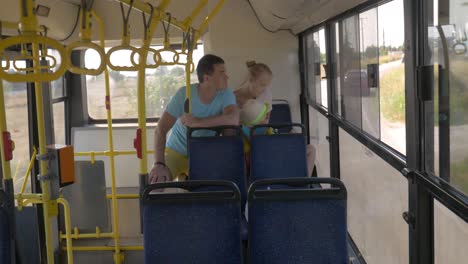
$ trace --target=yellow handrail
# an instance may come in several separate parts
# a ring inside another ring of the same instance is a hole
[[[58,70],[54,73],[44,73],[39,68],[40,65],[39,56],[40,49],[38,45],[43,44],[56,48],[63,59],[64,49],[57,41],[41,36],[37,36],[37,19],[34,13],[35,4],[33,0],[20,0],[20,19],[23,36],[9,38],[0,43],[0,51],[13,44],[23,44],[30,43],[32,47],[33,66],[34,72],[15,78],[10,78],[14,81],[20,81],[35,82],[37,126],[39,143],[39,155],[45,155],[46,153],[43,103],[42,88],[42,82],[51,81],[61,76],[65,70],[65,63],[62,63]],[[50,199],[50,181],[47,177],[43,177],[41,181],[43,208],[44,228],[46,245],[47,263],[54,264],[54,253],[51,222],[50,217],[55,215],[57,204]],[[40,175],[45,176],[48,174],[47,160],[42,160],[39,162],[40,168]],[[0,76],[5,72],[1,71]]]
[[[95,76],[99,75],[103,72],[107,65],[107,57],[104,48],[96,44],[91,42],[80,41],[69,44],[66,48],[67,60],[67,66],[69,71],[76,74],[89,75]],[[72,52],[77,49],[83,49],[92,50],[96,51],[100,59],[100,65],[95,69],[83,68],[76,66],[72,63],[71,56]]]
[[[122,10],[122,14],[124,22],[121,39],[122,39],[121,45],[115,46],[108,50],[106,56],[108,67],[115,71],[138,71],[140,67],[138,66],[140,65],[124,66],[114,65],[111,60],[113,53],[126,50],[131,52],[130,58],[133,58],[136,53],[141,57],[146,55],[141,54],[141,50],[138,48],[130,45],[130,38],[128,21],[131,10],[134,3],[131,1],[127,15],[123,14],[123,7],[121,6]]]
[[[151,14],[152,11],[150,6],[145,2],[138,0],[117,0],[115,1],[120,2],[125,4],[129,6],[132,5],[132,8],[141,12],[143,12],[147,14]],[[171,1],[167,1],[167,3],[162,3],[158,6],[159,7],[154,9],[154,16],[157,16],[157,20],[168,22],[169,22],[169,18],[165,12],[170,2]],[[175,18],[172,18],[170,24],[175,27],[183,31],[185,31],[188,29],[185,24],[185,23],[179,21]]]
[[[0,24],[2,28],[12,29],[17,30],[19,27],[18,22],[4,21],[0,21]]]
[[[69,204],[64,198],[60,198],[56,201],[60,204],[62,204],[64,211],[65,219],[66,244],[67,254],[67,258],[68,264],[73,264],[73,253],[72,246],[71,231],[71,227],[70,208]]]
[[[29,82],[33,81],[42,82],[49,82],[59,78],[66,72],[66,63],[61,63],[59,67],[53,71],[53,67],[41,65],[40,60],[39,52],[36,53],[38,54],[29,56],[22,55],[18,57],[14,61],[26,58],[34,60],[33,67],[29,68],[22,68],[16,67],[18,71],[24,72],[28,71],[28,74],[18,73],[9,73],[4,70],[0,71],[0,78],[10,82]],[[6,38],[0,41],[0,55],[10,46],[31,44],[33,46],[38,46],[42,45],[50,47],[56,50],[62,59],[64,59],[65,49],[58,41],[47,37],[36,35],[23,35]],[[41,70],[51,70],[51,72],[44,72]]]
[[[71,248],[74,251],[111,251],[115,248],[112,246],[75,246]],[[140,251],[144,250],[144,247],[142,246],[121,246],[121,249],[124,251]],[[62,250],[67,250],[64,248],[62,248]]]
[[[11,180],[11,172],[10,161],[5,159],[5,144],[3,134],[7,132],[7,126],[5,109],[5,105],[3,87],[3,82],[0,77],[0,109],[3,109],[0,113],[0,141],[2,168],[3,178],[6,180]]]
[[[77,227],[75,227],[73,233],[71,234],[71,238],[76,240],[79,239],[101,238],[114,238],[115,236],[115,234],[111,232],[109,233],[101,233],[99,227],[96,227],[96,233],[79,233],[79,231]],[[66,235],[60,234],[60,238],[62,239],[66,239],[67,237]]]
[[[116,195],[117,191],[116,190],[115,163],[114,155],[110,155],[111,183],[112,205],[112,230],[114,241],[114,263],[119,264],[123,261],[123,256],[121,253],[119,232],[119,228],[118,209]],[[105,81],[106,101],[107,124],[108,126],[108,136],[109,152],[112,153],[114,152],[113,134],[112,125],[112,117],[110,95],[110,86],[109,73],[107,67],[105,67],[104,72]],[[93,14],[97,21],[99,26],[99,33],[101,47],[105,45],[104,40],[104,24],[101,18],[94,11]],[[94,159],[94,154],[91,158]]]
[[[152,37],[155,31],[158,24],[158,20],[161,20],[161,16],[169,5],[170,0],[162,0],[158,7],[154,9],[153,19],[150,23],[147,38],[145,38],[142,47],[142,53],[140,57],[140,62],[138,74],[137,98],[138,110],[138,128],[141,132],[141,147],[142,157],[140,160],[140,175],[148,175],[147,162],[147,143],[146,139],[147,135],[146,122],[146,117],[145,78],[147,54],[146,51],[150,46]]]
[[[15,199],[28,199],[39,200],[43,200],[43,194],[37,193],[39,194],[27,193],[25,194],[16,194],[14,195]]]
[[[208,25],[211,21],[217,14],[224,5],[225,1],[226,0],[220,0],[213,10],[211,12],[205,19],[204,21],[198,29],[195,35],[194,42],[195,44],[201,37],[201,36]]]
[[[106,157],[114,156],[133,155],[137,154],[136,153],[136,151],[112,151],[114,152],[108,151],[92,151],[88,152],[76,152],[75,151],[74,156],[108,156]],[[147,154],[152,154],[153,152],[153,150],[149,150],[148,149]]]
[[[65,250],[67,251],[67,263],[73,264],[73,252],[72,248],[71,229],[70,207],[67,201],[63,198],[57,198],[57,202],[62,205],[64,209],[65,225],[65,229],[66,235],[65,233],[64,237],[67,243]],[[14,196],[18,203],[18,210],[21,210],[22,206],[26,205],[30,203],[43,204],[44,202],[42,198],[44,197],[40,194],[26,194],[24,195],[18,194]]]
[[[139,199],[140,197],[140,195],[138,194],[117,194],[116,197],[118,199]],[[106,195],[107,200],[112,198],[112,195]]]
[[[33,153],[27,170],[25,175],[23,183],[21,189],[20,194],[23,194],[25,190],[27,182],[31,173],[32,168],[34,164],[35,159],[36,159],[37,150],[34,146],[33,151]]]
[[[54,263],[53,241],[52,232],[50,218],[53,214],[52,206],[57,206],[52,204],[50,198],[50,180],[44,177],[41,181],[42,195],[43,193],[44,226],[46,241],[47,262],[50,264]],[[39,144],[39,155],[46,155],[46,146],[44,120],[43,102],[42,89],[42,82],[36,80],[35,84],[36,104],[36,111],[38,127],[37,128],[38,132]],[[40,175],[45,176],[48,174],[48,165],[46,160],[42,160],[39,162],[40,168]],[[36,59],[39,55],[39,48],[37,44],[33,44],[32,47],[33,55]],[[41,72],[35,68],[34,74],[38,74]]]
[[[192,26],[193,20],[202,10],[206,5],[208,2],[208,0],[200,0],[197,6],[196,7],[188,17],[184,19],[183,24],[185,26],[185,30],[183,31],[186,31]]]
[[[13,177],[13,182],[16,182],[17,177],[20,165],[21,165],[21,160],[19,160],[15,169],[15,173]]]

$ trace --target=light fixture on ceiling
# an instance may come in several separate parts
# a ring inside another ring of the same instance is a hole
[[[48,17],[48,16],[50,12],[50,8],[46,6],[42,5],[37,5],[36,8],[36,15],[44,17]]]

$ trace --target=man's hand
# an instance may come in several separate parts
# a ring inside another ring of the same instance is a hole
[[[149,175],[149,178],[150,184],[159,183],[165,182],[172,181],[172,175],[169,169],[165,166],[161,164],[158,164],[154,165]]]
[[[181,123],[185,126],[190,127],[195,127],[199,126],[199,123],[200,119],[193,116],[194,115],[188,114],[184,114],[179,118],[181,119]]]

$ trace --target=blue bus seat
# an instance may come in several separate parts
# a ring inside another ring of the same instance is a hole
[[[9,213],[9,207],[12,207],[10,200],[4,190],[0,188],[0,263],[12,263],[12,226],[11,219]]]
[[[240,232],[241,213],[240,206],[240,192],[234,183],[227,181],[184,181],[180,182],[171,182],[152,184],[143,192],[141,200],[143,206],[144,236],[144,249],[145,263],[201,263],[205,264],[226,263],[238,264],[243,262]],[[154,190],[166,188],[180,188],[190,191],[182,193],[172,193],[154,192]],[[198,191],[208,187],[216,187],[218,191]]]
[[[306,146],[306,142],[304,132],[304,127],[300,124],[283,124],[279,125],[262,125],[254,126],[251,130],[250,143],[251,147],[250,162],[250,178],[251,182],[258,180],[278,178],[303,177],[307,177]],[[270,135],[260,134],[256,134],[256,129],[262,129],[265,127],[271,127],[277,130],[286,127],[301,127],[301,133],[288,133],[290,134],[277,133]]]
[[[189,180],[222,180],[234,182],[239,189],[241,194],[242,208],[244,208],[247,194],[245,156],[241,132],[241,128],[236,126],[221,126],[223,127],[203,128],[188,128],[188,135]],[[194,132],[200,130],[212,130],[218,132],[217,135],[200,137],[194,136]],[[233,133],[229,135],[220,135],[221,131],[228,129]]]
[[[288,101],[284,100],[273,100],[272,108],[270,116],[269,124],[279,124],[292,123],[292,120],[290,107]],[[287,133],[291,131],[291,127],[284,127],[279,129],[279,131],[283,133]]]
[[[27,206],[23,207],[21,211],[16,210],[16,236],[17,244],[16,255],[18,263],[37,264],[41,263],[40,251],[39,246],[39,228],[37,220],[38,220],[37,207],[33,206]]]
[[[249,189],[248,196],[249,226],[249,255],[251,264],[266,263],[270,264],[285,263],[344,264],[348,263],[346,208],[347,192],[342,182],[333,178],[292,178],[288,179],[262,180],[254,182]],[[275,184],[296,186],[303,185],[302,189],[266,189],[260,187],[275,185]],[[317,189],[309,189],[308,185],[322,183],[331,184],[331,188]]]

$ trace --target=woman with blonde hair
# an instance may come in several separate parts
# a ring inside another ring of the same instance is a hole
[[[269,121],[270,115],[272,108],[272,94],[270,86],[273,76],[271,69],[265,64],[252,61],[247,61],[248,75],[246,79],[234,93],[236,97],[237,104],[241,110],[240,117],[241,124],[243,128],[244,138],[244,150],[246,153],[246,161],[247,167],[250,167],[250,158],[249,127],[260,124],[267,124]],[[307,162],[308,176],[311,176],[314,167],[315,159],[315,148],[310,144],[306,146],[306,158]],[[274,133],[271,128],[263,131],[263,133],[268,134]]]
[[[248,75],[246,79],[234,92],[236,99],[237,103],[241,110],[241,117],[242,115],[242,110],[245,104],[250,100],[254,100],[258,103],[265,104],[267,108],[267,113],[264,119],[258,123],[268,123],[269,118],[269,114],[271,110],[272,100],[272,94],[270,86],[273,76],[271,69],[267,65],[263,63],[257,63],[254,61],[247,61]],[[248,103],[249,105],[252,101]]]

